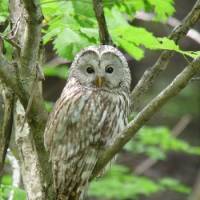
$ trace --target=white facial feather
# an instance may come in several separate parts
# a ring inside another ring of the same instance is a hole
[[[128,67],[128,64],[123,54],[117,49],[111,46],[105,45],[100,45],[98,46],[91,46],[84,49],[76,56],[73,63],[72,63],[70,76],[68,77],[73,77],[77,78],[83,86],[89,87],[93,87],[94,85],[93,84],[97,76],[98,77],[103,77],[105,81],[105,85],[103,85],[102,89],[116,89],[129,90],[130,82],[131,82],[130,71]],[[112,69],[113,67],[113,72],[109,73],[106,72],[106,67],[108,67],[109,65]],[[91,67],[94,71],[94,73],[88,73],[87,70],[88,67]]]

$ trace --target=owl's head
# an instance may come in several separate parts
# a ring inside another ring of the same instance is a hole
[[[72,64],[71,69],[70,77],[75,77],[79,81],[81,85],[88,87],[103,89],[110,89],[108,90],[118,89],[129,90],[130,86],[131,79],[130,72],[127,61],[121,52],[115,48],[111,46],[107,45],[100,45],[96,46],[91,46],[82,50],[75,58]]]

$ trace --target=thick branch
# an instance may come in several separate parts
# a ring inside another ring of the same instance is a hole
[[[37,71],[39,59],[39,49],[41,38],[41,28],[42,14],[37,0],[10,0],[11,21],[15,24],[17,19],[21,19],[18,28],[13,36],[19,43],[22,48],[21,51],[15,54],[15,58],[17,61],[17,85],[21,92],[18,96],[20,101],[17,101],[15,113],[15,119],[14,128],[16,135],[16,141],[19,152],[20,163],[23,173],[22,173],[24,184],[27,190],[28,198],[33,200],[40,199],[53,199],[51,166],[48,160],[48,153],[45,151],[43,143],[43,132],[45,127],[47,116],[47,112],[45,111],[43,98],[39,80],[37,78],[38,76]]]
[[[99,31],[100,43],[105,45],[106,44],[112,44],[112,41],[109,34],[106,22],[103,8],[103,4],[102,0],[93,0],[93,6],[96,18],[98,23],[99,29]]]
[[[156,97],[140,112],[138,114],[128,125],[124,130],[121,135],[110,148],[106,150],[98,161],[95,168],[93,172],[93,177],[95,177],[101,170],[123,147],[136,133],[144,124],[147,121],[152,117],[154,113],[158,110],[171,98],[178,94],[187,84],[192,77],[193,76],[200,71],[200,57],[195,60],[180,73],[172,82],[169,86],[168,86]]]
[[[159,75],[161,72],[165,70],[171,57],[172,57],[173,53],[172,51],[163,51],[157,61],[150,69],[146,70],[138,83],[134,89],[131,95],[132,102],[134,102],[134,105],[130,106],[133,111],[133,106],[137,108],[138,104],[140,101],[141,97],[152,85],[154,81]],[[175,28],[169,36],[169,38],[173,40],[177,43],[180,39],[186,35],[189,29],[197,23],[197,22],[200,18],[200,0],[197,0],[193,8],[190,12],[184,19],[180,25]]]
[[[17,90],[16,83],[17,83],[16,76],[16,71],[14,65],[8,62],[2,54],[0,52],[0,78],[6,85],[15,89],[16,90]]]
[[[35,142],[31,138],[31,131],[29,126],[27,122],[25,124],[22,130],[21,131],[22,124],[24,120],[24,112],[25,112],[23,107],[19,101],[17,101],[15,106],[14,125],[15,139],[18,149],[21,169],[24,186],[26,190],[28,197],[29,200],[45,199],[45,193],[42,185],[43,183],[43,179],[41,171],[41,166],[38,157],[38,153],[35,147]]]
[[[6,84],[6,86],[10,87],[19,98],[25,108],[27,107],[30,96],[31,91],[26,87],[23,87],[24,82],[21,82],[23,81],[17,79],[18,73],[18,71],[17,66],[8,62],[2,54],[0,54],[0,78],[2,82]],[[34,101],[32,104],[31,110],[29,116],[28,115],[29,120],[36,123],[43,124],[43,127],[45,127],[45,125],[47,117],[47,113],[44,108],[43,101],[41,94],[39,89],[37,89],[35,95]]]
[[[39,1],[33,0],[23,0],[24,6],[26,10],[27,14],[26,23],[26,32],[24,35],[24,39],[21,54],[21,66],[25,71],[30,76],[30,72],[35,70],[36,64],[37,66],[38,55],[41,38],[41,24],[43,17],[42,13],[40,8]]]

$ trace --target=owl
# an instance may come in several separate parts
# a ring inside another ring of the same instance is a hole
[[[131,78],[130,73],[126,59],[120,51],[113,47],[108,45],[99,45],[97,46],[91,46],[82,50],[75,58],[71,66],[68,80],[64,88],[60,97],[57,101],[47,123],[44,135],[44,140],[45,148],[49,151],[53,174],[54,185],[58,200],[76,200],[83,199],[84,195],[87,190],[88,182],[96,163],[102,152],[115,142],[115,139],[120,136],[119,134],[126,125],[129,108],[129,94]]]

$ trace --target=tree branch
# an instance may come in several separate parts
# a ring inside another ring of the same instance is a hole
[[[10,4],[11,20],[14,25],[17,19],[21,18],[15,35],[14,36],[16,41],[19,41],[19,43],[22,48],[20,52],[16,52],[15,57],[17,61],[17,86],[21,93],[18,95],[20,102],[17,100],[16,102],[14,130],[16,135],[16,141],[18,149],[20,161],[20,165],[23,172],[22,174],[25,187],[26,187],[28,198],[32,200],[42,199],[53,199],[54,195],[51,170],[51,165],[48,161],[48,154],[45,150],[43,142],[43,134],[47,118],[47,113],[45,109],[42,94],[41,85],[38,79],[35,79],[38,77],[37,70],[39,62],[39,50],[41,38],[41,28],[42,14],[37,0],[10,0]],[[27,118],[26,119],[25,112],[28,106]],[[34,90],[32,88],[34,82]]]
[[[16,77],[19,77],[18,72],[19,74],[18,69],[16,65],[14,64],[9,63],[4,56],[0,53],[0,78],[2,82],[6,84],[6,86],[7,86],[13,90],[13,91],[18,97],[22,103],[25,108],[27,107],[31,92],[32,91],[28,88],[23,86],[26,82],[25,83],[21,80],[20,80]],[[43,128],[45,125],[47,118],[47,113],[45,110],[42,97],[39,88],[37,88],[34,99],[32,104],[30,114],[29,112],[28,118],[30,121],[34,121],[36,123],[43,124]]]
[[[31,138],[32,136],[29,124],[27,123],[24,124],[23,130],[21,130],[21,126],[22,126],[24,120],[24,116],[25,112],[23,107],[19,101],[17,100],[15,107],[14,121],[14,125],[15,141],[17,145],[19,154],[21,171],[24,185],[25,188],[28,196],[28,199],[33,200],[41,199],[41,200],[45,199],[45,194],[43,184],[43,177],[41,169],[42,169],[39,160],[38,156],[39,156],[37,151],[35,147],[35,141]]]
[[[174,52],[170,51],[163,51],[160,56],[156,62],[151,68],[146,70],[138,83],[132,92],[131,95],[132,102],[134,102],[131,106],[131,110],[133,110],[133,106],[137,108],[141,98],[143,94],[147,92],[147,91],[152,85],[154,81],[159,75],[161,72],[165,70],[168,64],[168,63]],[[194,6],[190,12],[184,19],[180,25],[175,28],[169,36],[170,37],[168,38],[173,40],[177,43],[180,39],[186,35],[189,29],[197,23],[197,22],[200,18],[200,0],[197,0]]]
[[[1,176],[4,165],[4,163],[8,147],[9,147],[10,139],[12,130],[13,116],[14,98],[13,92],[10,89],[6,88],[0,81],[0,93],[1,91],[0,100],[0,116],[1,114],[0,121],[0,176]],[[2,103],[1,101],[2,98]]]
[[[138,20],[149,21],[153,21],[155,16],[153,13],[147,13],[143,11],[139,11],[141,12],[137,12],[135,18],[140,19]],[[200,34],[197,30],[193,29],[190,29],[187,34],[187,38],[188,37],[196,42],[196,43],[200,44]],[[174,28],[180,25],[181,24],[180,20],[176,19],[178,18],[173,17],[169,17],[169,20],[168,18],[167,24],[173,27]]]
[[[147,121],[152,117],[154,113],[158,110],[171,98],[176,95],[186,86],[189,81],[194,75],[200,71],[200,57],[198,57],[178,75],[176,77],[172,82],[172,83],[165,88],[162,92],[149,103],[146,106],[141,112],[139,112],[137,116],[131,121],[120,135],[120,136],[111,147],[106,150],[102,155],[98,161],[94,170],[92,178],[98,175],[102,168],[106,166],[106,165],[123,147],[136,133],[144,124]]]
[[[14,65],[8,62],[2,54],[0,52],[0,79],[9,87],[13,88],[14,90],[18,90],[16,85],[17,83],[16,75],[16,71]]]
[[[193,190],[188,199],[189,200],[199,200],[200,198],[200,172],[199,170],[198,175],[196,179],[194,187],[193,185]]]
[[[36,67],[39,55],[38,55],[41,38],[41,23],[43,19],[43,16],[40,8],[39,1],[33,0],[23,0],[24,6],[27,13],[26,22],[26,33],[23,35],[25,36],[21,52],[21,66],[25,72],[25,75],[29,75],[30,77],[30,73],[36,70]]]
[[[99,33],[100,43],[104,45],[107,44],[112,44],[112,41],[109,34],[106,22],[103,8],[103,4],[102,0],[93,0],[93,6],[96,18],[98,23],[99,29]]]

